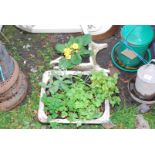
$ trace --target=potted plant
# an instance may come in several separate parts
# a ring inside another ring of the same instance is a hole
[[[67,43],[62,44],[58,43],[57,43],[55,47],[56,53],[58,53],[61,57],[61,59],[59,59],[59,67],[62,69],[72,69],[76,66],[82,63],[82,62],[87,63],[90,61],[89,58],[93,53],[91,49],[89,48],[89,44],[90,44],[92,40],[91,35],[87,34],[88,35],[84,35],[76,37],[71,36]]]
[[[99,44],[92,41],[92,39],[91,35],[87,34],[88,35],[84,35],[76,37],[71,36],[67,43],[62,44],[58,43],[57,43],[55,47],[55,59],[50,62],[52,63],[50,63],[53,67],[53,69],[68,69],[84,71],[93,70],[93,69],[98,70],[103,70],[96,62],[96,56],[99,51],[103,49],[108,47],[108,44],[106,43],[101,43]],[[109,72],[108,70],[104,69],[104,71]]]
[[[109,103],[106,102],[105,109],[103,107],[104,101],[109,101],[112,106],[120,104],[120,99],[118,95],[119,91],[116,85],[117,83],[117,75],[112,76],[108,76],[102,71],[83,72],[71,71],[61,72],[63,71],[46,71],[43,76],[43,80],[41,84],[42,85],[38,115],[39,120],[42,122],[70,123],[75,123],[79,124],[83,123],[94,124],[102,124],[109,119]]]

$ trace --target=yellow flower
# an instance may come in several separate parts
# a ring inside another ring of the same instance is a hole
[[[65,55],[66,60],[67,59],[71,59],[71,55]]]
[[[69,48],[65,48],[64,50],[64,54],[71,54],[71,49]]]
[[[69,48],[65,48],[64,50],[64,54],[66,59],[71,59],[71,54],[72,50]]]
[[[72,48],[76,50],[80,49],[79,48],[79,45],[77,43],[73,43],[71,47]]]

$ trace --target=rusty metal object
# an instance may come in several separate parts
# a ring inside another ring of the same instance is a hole
[[[19,67],[16,61],[12,58],[12,59],[14,63],[14,70],[12,75],[6,80],[4,82],[0,82],[0,94],[2,94],[10,89],[17,80],[19,75],[19,71],[20,71]]]
[[[112,36],[113,35],[119,30],[120,26],[118,25],[113,25],[109,30],[104,33],[97,35],[92,35],[93,42],[94,41],[98,41],[106,39]]]
[[[28,85],[25,75],[20,71],[17,81],[14,84],[8,91],[3,94],[1,94],[1,99],[2,99],[2,96],[6,96],[7,97],[3,97],[3,99],[4,100],[0,100],[0,111],[8,111],[14,108],[22,102],[25,97],[27,93]],[[12,96],[11,94],[12,92]]]
[[[22,85],[22,79],[21,81],[22,76],[19,76],[16,82],[11,86],[9,90],[8,90],[2,94],[0,94],[0,103],[11,98],[12,98],[12,96],[16,95],[20,88],[21,83]]]
[[[21,72],[17,63],[12,57],[10,57],[4,45],[0,44],[0,82],[0,111],[8,111],[12,109],[22,102],[25,97],[27,93],[28,86],[27,81],[25,75]]]

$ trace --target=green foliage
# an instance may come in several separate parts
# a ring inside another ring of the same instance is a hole
[[[79,42],[84,46],[87,46],[91,41],[91,36],[87,34],[88,35],[85,35],[79,38]],[[81,40],[82,40],[82,41],[81,42]]]
[[[119,97],[115,95],[119,93],[118,87],[115,85],[117,85],[118,75],[116,74],[113,76],[107,76],[101,72],[94,72],[92,75],[91,79],[92,83],[92,92],[93,90],[98,100],[106,100],[106,99],[110,101],[111,105],[114,107],[115,105],[119,105],[121,101]],[[100,92],[104,92],[103,94]]]
[[[59,124],[55,122],[51,122],[50,125],[51,128],[57,129]]]
[[[78,119],[83,120],[88,120],[101,117],[102,113],[102,103],[103,103],[105,99],[110,99],[108,100],[113,101],[111,105],[119,104],[120,98],[114,94],[118,93],[117,86],[116,87],[117,80],[117,76],[111,77],[106,76],[103,72],[92,72],[92,74],[89,78],[88,76],[84,79],[83,80],[82,75],[77,75],[69,78],[71,79],[67,81],[74,81],[71,86],[70,84],[69,86],[68,82],[65,89],[60,89],[63,91],[55,93],[54,93],[50,96],[46,94],[44,94],[42,100],[45,104],[45,108],[50,115],[51,120],[52,119],[59,118],[66,118],[71,121],[74,121]],[[91,80],[90,84],[87,80]],[[115,101],[111,100],[114,98]],[[112,87],[111,89],[108,87]],[[56,82],[57,80],[53,81]],[[107,79],[110,78],[110,80]]]
[[[67,90],[68,90],[68,85],[72,84],[72,81],[70,81],[69,77],[70,79],[69,75],[60,75],[55,73],[55,71],[53,71],[50,77],[50,79],[47,84],[46,84],[42,82],[41,81],[40,86],[46,89],[48,89],[48,91],[52,94],[54,94],[58,92],[58,91]]]
[[[117,109],[117,111],[116,111],[111,114],[111,118],[112,122],[116,125],[116,127],[121,129],[124,128],[131,129],[135,128],[135,122],[137,113],[137,109],[134,105],[133,107],[128,107],[130,108],[125,107],[121,109]]]
[[[77,65],[81,63],[82,61],[82,59],[79,53],[74,53],[71,58],[71,62],[73,65]]]
[[[64,44],[59,44],[61,43],[56,44],[55,48],[57,53],[61,53],[63,57],[64,58],[60,59],[59,64],[60,68],[65,69],[71,69],[75,66],[81,63],[83,57],[90,57],[88,56],[92,55],[92,51],[87,48],[89,47],[87,47],[91,41],[92,40],[91,35],[88,34],[86,35],[75,37],[70,37],[70,38],[68,42]]]
[[[148,122],[150,126],[150,127],[154,129],[155,127],[155,107],[152,107],[151,111],[149,113],[145,113],[144,116],[144,117]]]
[[[63,53],[64,49],[65,49],[65,45],[63,44],[58,44],[60,43],[56,44],[55,50],[56,49],[58,53]]]
[[[59,64],[60,68],[62,68],[67,69],[65,68],[70,69],[74,67],[74,66],[71,62],[71,61],[64,58],[63,58],[59,60]]]

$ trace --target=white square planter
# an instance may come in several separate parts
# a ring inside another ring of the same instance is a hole
[[[104,104],[105,104],[105,111],[103,113],[102,117],[98,118],[99,119],[87,120],[89,121],[78,120],[74,122],[71,122],[66,119],[54,119],[49,122],[52,122],[63,123],[67,124],[70,123],[74,123],[76,124],[80,122],[82,124],[102,124],[107,123],[109,122],[110,114],[110,107],[109,102],[107,99]],[[39,121],[43,123],[47,123],[48,121],[48,117],[45,112],[44,109],[44,104],[41,100],[42,97],[45,92],[45,89],[43,88],[41,88],[40,99],[39,105],[38,116]],[[90,71],[82,71],[84,72],[78,71],[65,71],[65,73],[65,74],[70,75],[76,75],[80,73],[84,75],[89,75],[90,73]],[[47,84],[48,81],[52,72],[53,71],[46,71],[43,75],[42,83],[43,82]],[[64,72],[60,71],[54,71],[58,74],[63,75],[64,73]],[[107,75],[106,72],[105,74]]]
[[[109,73],[109,70],[101,68],[96,62],[96,56],[99,51],[103,49],[108,47],[108,45],[109,44],[105,43],[100,44],[92,42],[90,43],[88,48],[93,51],[93,53],[89,58],[89,62],[85,63],[82,63],[74,67],[72,70],[84,71],[88,71],[89,69],[89,71],[94,69],[97,70],[103,70],[108,73]],[[63,57],[61,56],[57,58],[56,59],[51,61],[50,63],[53,67],[53,69],[59,69],[58,62],[59,64],[59,60]]]

